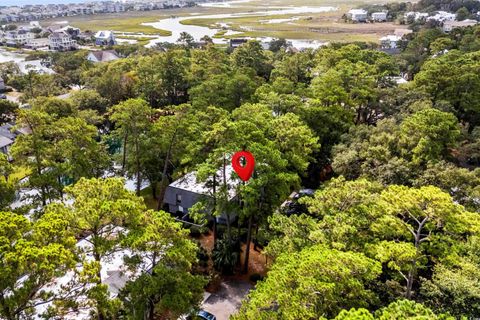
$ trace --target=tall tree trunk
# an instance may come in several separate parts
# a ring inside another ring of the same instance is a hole
[[[174,142],[178,131],[178,127],[174,132],[172,136],[166,156],[162,173],[162,177],[160,185],[160,190],[157,203],[157,210],[161,210],[162,207],[168,180],[167,177],[168,164],[170,161],[171,153],[173,145]]]
[[[152,198],[156,200],[157,200],[157,183],[155,180],[155,182],[151,184],[152,194]]]
[[[405,295],[407,299],[411,299],[413,292],[412,292],[414,280],[417,269],[417,259],[420,253],[420,243],[423,241],[422,236],[423,228],[430,218],[427,216],[421,221],[416,220],[418,224],[418,228],[417,228],[416,232],[411,232],[414,233],[414,237],[416,252],[417,257],[412,261],[412,265],[410,271],[408,272],[407,279],[407,284],[406,291]]]
[[[101,271],[101,258],[98,252],[94,248],[93,255],[95,260],[98,264],[100,266],[97,270],[97,279],[96,283],[97,285],[101,285],[102,284]],[[100,305],[97,300],[97,320],[105,320],[105,316],[102,309],[101,305]]]
[[[230,215],[228,212],[228,189],[226,173],[226,158],[224,153],[223,155],[223,165],[222,169],[223,179],[223,186],[226,193],[225,195],[226,199],[225,200],[225,204],[226,204],[224,208],[225,212],[227,223],[227,235],[229,243],[232,243],[231,226]]]
[[[128,133],[126,133],[124,137],[123,148],[122,165],[122,170],[121,168],[122,177],[125,173],[126,159],[127,151],[127,147]]]
[[[248,273],[249,265],[249,258],[251,242],[252,229],[253,221],[253,214],[250,214],[248,225],[247,239],[246,246],[245,256],[244,267],[244,273]]]
[[[217,239],[217,223],[215,214],[216,208],[216,171],[213,176],[213,214],[214,212],[213,219],[213,248],[215,248]]]
[[[136,195],[138,196],[140,195],[141,183],[141,177],[140,164],[139,151],[138,138],[136,138],[135,141],[135,150],[136,156],[135,154],[136,162]]]
[[[145,319],[148,320],[154,320],[155,314],[155,301],[154,303],[155,298],[154,295],[152,295],[148,297],[148,309],[145,315]],[[152,264],[152,268],[151,277],[154,277],[155,275],[155,269],[154,269],[157,263],[156,258],[156,253],[153,253]]]

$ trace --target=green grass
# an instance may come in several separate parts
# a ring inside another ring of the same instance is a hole
[[[9,179],[11,181],[18,181],[26,177],[30,174],[30,170],[27,168],[19,166],[14,166],[13,168],[13,172],[14,173],[10,174]]]
[[[145,204],[146,205],[148,209],[156,210],[157,206],[157,200],[153,198],[152,194],[152,190],[150,186],[140,191],[140,196],[143,197]]]
[[[83,30],[97,31],[102,30],[111,30],[119,32],[127,32],[140,33],[152,35],[169,36],[172,32],[165,30],[157,29],[151,26],[142,25],[142,23],[149,23],[159,21],[155,17],[147,16],[130,16],[126,13],[125,15],[119,14],[104,15],[82,16],[68,17],[70,24]]]

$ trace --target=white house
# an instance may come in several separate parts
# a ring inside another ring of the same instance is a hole
[[[60,51],[67,51],[74,50],[77,48],[77,44],[67,32],[63,31],[54,31],[49,37],[49,46],[51,50]]]
[[[427,17],[427,21],[431,21],[432,20],[440,22],[451,21],[455,21],[456,17],[456,15],[457,14],[444,11],[438,11],[435,15]]]
[[[381,46],[382,49],[394,49],[398,48],[401,37],[399,37],[395,35],[387,35],[387,36],[380,38]]]
[[[98,45],[108,46],[109,45],[115,45],[116,43],[115,37],[113,31],[98,31],[95,35],[95,44]]]
[[[360,9],[352,9],[347,13],[347,17],[353,21],[358,22],[364,22],[366,21],[368,16],[368,12],[366,10]]]
[[[88,60],[95,63],[103,62],[107,62],[116,60],[120,58],[117,53],[113,50],[106,50],[102,51],[91,51],[87,56],[87,60]]]
[[[30,40],[34,38],[34,34],[28,31],[24,30],[20,30],[18,31],[10,31],[6,32],[4,37],[6,45],[9,46],[20,46],[25,44]]]
[[[25,47],[31,49],[36,50],[42,48],[48,48],[50,43],[49,39],[47,38],[35,38],[33,39],[29,39],[25,45]]]
[[[387,21],[387,16],[388,12],[387,11],[384,11],[380,12],[373,12],[371,16],[373,21],[378,22],[383,22]]]
[[[468,20],[458,21],[445,21],[443,25],[443,31],[447,33],[452,31],[453,29],[457,28],[461,28],[471,26],[478,24],[478,21],[474,20],[466,19]]]
[[[426,19],[429,15],[428,13],[416,12],[406,12],[404,15],[405,20],[412,19],[415,21],[417,21],[421,19]]]

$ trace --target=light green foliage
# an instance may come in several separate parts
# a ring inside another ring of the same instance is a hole
[[[74,252],[75,239],[68,229],[68,223],[63,216],[55,212],[47,213],[37,221],[31,221],[20,215],[10,212],[0,212],[0,316],[9,320],[31,318],[35,312],[34,306],[48,301],[58,293],[46,286],[57,277],[64,275],[68,269],[73,267],[76,263]]]
[[[372,235],[369,229],[370,224],[378,218],[381,214],[371,209],[377,202],[379,197],[378,193],[381,188],[377,183],[373,183],[363,179],[352,181],[346,181],[342,177],[331,181],[325,188],[316,192],[315,197],[310,199],[306,198],[304,201],[307,205],[309,212],[320,219],[319,224],[320,228],[313,232],[325,238],[328,243],[335,248],[346,250],[358,250],[364,246],[367,242],[371,241]]]
[[[187,58],[184,50],[168,50],[167,52],[139,58],[136,69],[136,77],[137,81],[135,87],[137,92],[154,107],[158,107],[187,102],[186,97],[188,86],[188,69],[190,62]]]
[[[422,284],[421,293],[423,299],[432,307],[444,312],[448,312],[458,317],[462,316],[468,316],[472,317],[479,313],[480,307],[479,277],[480,267],[479,253],[480,245],[478,236],[471,236],[465,244],[460,247],[461,255],[453,253],[434,268],[432,278]]]
[[[334,49],[329,47],[321,49],[317,52],[316,59],[318,63],[314,71],[317,76],[311,81],[312,97],[318,99],[324,106],[340,105],[355,113],[355,123],[374,123],[379,112],[375,102],[378,98],[379,92],[379,84],[384,77],[396,74],[396,66],[390,57],[383,53],[371,50],[361,50],[357,45],[348,45],[338,49]]]
[[[449,53],[428,61],[423,65],[422,69],[415,77],[414,85],[419,89],[429,93],[433,101],[438,102],[443,100],[448,102],[453,109],[456,115],[460,120],[468,122],[472,126],[478,125],[478,115],[480,111],[480,78],[479,74],[480,63],[478,58],[479,52],[467,53],[463,53],[453,49]]]
[[[334,157],[333,166],[336,172],[345,176],[351,180],[362,176],[374,179],[384,184],[411,184],[416,177],[422,174],[420,169],[425,167],[430,163],[451,159],[452,148],[457,144],[460,137],[459,125],[454,115],[418,104],[414,108],[418,107],[418,111],[408,116],[398,125],[394,119],[387,119],[379,121],[375,127],[362,125],[351,128],[350,132],[342,137],[343,142],[335,146],[333,151]]]
[[[121,295],[121,299],[124,301],[129,319],[154,319],[153,315],[175,318],[183,314],[190,312],[193,307],[197,306],[203,295],[203,287],[206,283],[201,276],[192,275],[190,272],[192,264],[196,261],[196,255],[197,247],[194,242],[188,239],[188,231],[182,228],[180,223],[176,222],[169,214],[163,211],[154,212],[149,210],[143,218],[140,228],[132,230],[127,237],[126,242],[136,255],[129,258],[129,265],[137,271],[139,267],[144,273],[135,280],[128,282]],[[147,257],[148,264],[139,263]],[[149,269],[153,264],[153,269]]]
[[[123,145],[122,166],[122,172],[125,171],[131,176],[136,177],[136,190],[139,196],[142,179],[141,174],[141,154],[145,147],[145,137],[151,128],[151,118],[153,111],[146,101],[142,99],[129,99],[113,107],[110,119],[115,123],[116,128],[113,134],[122,140]]]
[[[19,164],[29,169],[31,173],[27,185],[40,191],[40,201],[45,205],[47,200],[51,200],[59,197],[65,184],[78,181],[82,177],[96,177],[101,176],[110,163],[104,146],[97,141],[98,135],[96,127],[87,123],[83,118],[83,114],[69,102],[54,98],[39,98],[33,102],[32,109],[21,109],[17,121],[18,128],[26,129],[32,133],[18,136],[12,148],[12,155]]]
[[[242,45],[235,49],[231,55],[231,59],[233,66],[239,69],[246,68],[250,68],[254,70],[258,76],[268,79],[272,68],[270,59],[268,56],[268,52],[264,51],[258,41],[252,40]]]
[[[127,59],[120,59],[107,64],[98,64],[94,67],[82,73],[82,81],[98,92],[103,98],[107,99],[109,105],[115,105],[122,101],[135,96],[135,88],[137,81],[134,71],[137,61],[133,59],[129,58]]]
[[[437,161],[442,158],[447,158],[450,150],[455,144],[460,135],[460,132],[457,119],[451,113],[443,112],[432,108],[419,111],[411,116],[406,118],[402,123],[400,127],[400,145],[406,147],[404,154],[407,159],[411,157],[412,161],[419,164],[431,161]]]
[[[47,212],[58,212],[75,232],[77,236],[89,235],[90,248],[85,248],[83,254],[90,254],[93,258],[93,262],[86,259],[82,261],[83,270],[78,279],[79,284],[92,285],[86,292],[87,299],[77,298],[74,305],[67,304],[62,307],[67,308],[87,303],[94,306],[96,316],[103,318],[116,312],[119,306],[119,301],[110,300],[106,285],[102,284],[101,271],[101,262],[108,258],[121,247],[121,244],[127,233],[125,227],[132,228],[140,224],[143,214],[146,210],[143,200],[125,189],[123,179],[110,178],[106,179],[82,179],[74,185],[65,189],[66,197],[74,202],[71,204],[51,203],[47,208]]]
[[[448,316],[444,315],[437,315],[431,310],[423,305],[410,300],[400,300],[390,304],[390,305],[375,312],[375,319],[383,320],[394,319],[415,319],[419,320],[436,319],[446,319],[453,320],[453,317]]]
[[[104,114],[107,108],[108,101],[100,95],[97,91],[93,90],[86,89],[84,90],[80,90],[76,91],[71,94],[70,98],[74,105],[80,110],[95,110],[100,114]]]
[[[238,314],[234,319],[308,319],[317,318],[322,316],[333,317],[343,308],[360,307],[366,307],[375,300],[374,294],[366,288],[369,283],[378,277],[381,271],[380,264],[368,258],[361,254],[327,249],[321,245],[307,248],[297,253],[287,253],[279,256],[270,271],[267,279],[257,285],[255,291],[251,293]]]
[[[15,187],[13,181],[9,180],[9,176],[12,172],[12,167],[8,160],[6,155],[0,152],[0,210],[6,207],[14,200],[15,196]]]
[[[472,171],[465,168],[460,168],[451,163],[442,161],[434,164],[429,164],[426,170],[414,181],[414,185],[419,186],[434,185],[451,194],[454,199],[472,211],[477,211],[478,205],[475,200],[477,191],[480,184],[480,170],[476,169]]]

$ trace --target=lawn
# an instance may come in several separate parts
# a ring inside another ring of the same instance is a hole
[[[13,168],[13,172],[9,175],[9,180],[12,181],[18,181],[28,176],[30,173],[29,169],[26,168],[21,166],[15,166],[14,164]]]

